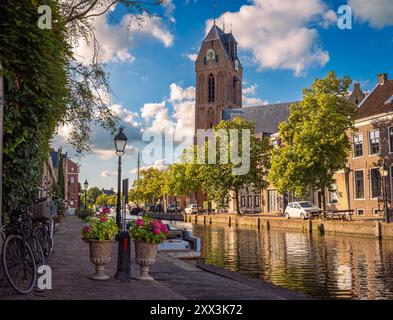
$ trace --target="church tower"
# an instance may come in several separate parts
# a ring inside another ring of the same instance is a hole
[[[237,108],[242,107],[242,67],[237,54],[237,43],[232,33],[226,33],[214,24],[205,39],[198,55],[196,62],[196,96],[195,119],[195,130],[200,129],[210,129],[222,120],[222,114],[224,109],[229,108]]]

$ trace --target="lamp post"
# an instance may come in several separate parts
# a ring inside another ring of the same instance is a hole
[[[121,205],[121,198],[122,193],[121,184],[121,158],[124,153],[127,142],[127,138],[123,132],[124,128],[121,127],[119,131],[114,140],[116,149],[116,154],[118,157],[118,190],[117,197],[116,218],[116,222],[120,230],[121,230],[116,239],[118,242],[118,252],[117,271],[114,279],[125,281],[129,281],[131,277],[131,269],[130,236],[125,227],[125,223],[122,224]],[[127,183],[123,184],[123,191],[126,198],[127,198],[128,179]]]
[[[115,144],[116,152],[117,157],[118,155],[118,189],[117,198],[116,217],[116,222],[119,228],[121,227],[121,158],[124,153],[127,142],[127,138],[123,132],[124,128],[122,127],[121,127],[118,134],[116,136],[114,140]]]
[[[87,209],[87,197],[88,183],[87,178],[84,183],[84,187],[85,199],[85,213]]]
[[[382,175],[383,191],[384,210],[384,214],[385,222],[390,223],[390,219],[388,211],[387,194],[386,180],[389,174],[389,170],[387,169],[386,168],[385,164],[385,160],[383,160],[382,165],[380,169],[381,177]]]

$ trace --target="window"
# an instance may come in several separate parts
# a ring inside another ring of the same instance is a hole
[[[75,178],[73,177],[71,177],[71,183],[75,183]]]
[[[208,79],[208,102],[214,102],[215,100],[215,79],[213,75],[211,74]]]
[[[388,131],[389,133],[389,152],[392,153],[393,153],[393,127],[389,127]]]
[[[378,168],[374,168],[370,170],[370,174],[371,190],[371,198],[378,198],[381,194],[381,176],[380,172]]]
[[[356,210],[357,214],[358,215],[364,215],[364,209],[358,209]]]
[[[359,134],[353,136],[353,145],[354,157],[362,157],[363,155],[363,135]]]
[[[248,196],[247,199],[247,206],[250,207],[252,206],[252,196]]]
[[[278,208],[278,197],[277,190],[268,190],[268,212],[276,213],[279,211]]]
[[[260,196],[259,195],[255,195],[254,198],[254,205],[255,207],[259,207],[260,203]]]
[[[328,200],[330,204],[338,204],[339,200],[339,195],[337,189],[338,189],[336,185],[333,185],[331,189],[328,193]]]
[[[241,196],[241,207],[245,207],[245,196]]]
[[[364,199],[364,175],[363,171],[354,171],[355,187],[355,199]]]
[[[370,131],[369,134],[370,151],[370,155],[379,154],[380,150],[380,137],[379,130],[374,130],[376,131]]]

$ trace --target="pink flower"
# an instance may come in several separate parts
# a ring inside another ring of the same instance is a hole
[[[83,232],[86,233],[88,233],[92,231],[91,227],[90,226],[86,226],[83,228]]]
[[[144,220],[142,219],[137,219],[135,222],[136,226],[139,227],[144,226]]]
[[[108,221],[108,218],[106,216],[102,216],[100,219],[100,221],[104,223]]]
[[[158,235],[161,233],[161,230],[157,228],[155,228],[154,231],[155,234]]]

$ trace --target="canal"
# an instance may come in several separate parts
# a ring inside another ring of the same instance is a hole
[[[312,234],[289,231],[231,227],[223,225],[215,225],[207,226],[192,224],[193,234],[202,238],[202,255],[208,263],[257,278],[276,285],[306,293],[318,298],[331,299],[393,299],[393,240],[380,241],[375,239],[368,238]]]

